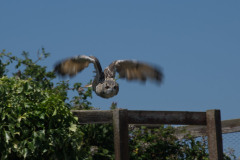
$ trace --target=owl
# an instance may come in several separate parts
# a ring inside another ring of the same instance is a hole
[[[99,96],[103,98],[110,98],[118,94],[119,90],[119,84],[116,82],[115,77],[116,72],[118,73],[120,78],[125,78],[130,81],[134,80],[138,80],[144,82],[149,78],[155,81],[159,84],[162,82],[163,76],[162,71],[158,68],[145,63],[139,62],[135,60],[118,60],[114,61],[108,66],[103,70],[99,61],[96,57],[92,56],[79,55],[62,61],[56,64],[54,70],[56,73],[63,76],[68,75],[72,77],[85,68],[91,63],[93,63],[95,69],[96,75],[91,85],[86,86],[88,87],[92,87],[94,92]]]

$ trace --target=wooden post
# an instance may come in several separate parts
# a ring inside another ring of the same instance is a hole
[[[212,160],[223,160],[223,153],[222,136],[221,123],[221,119],[220,110],[207,110],[206,113],[207,127],[208,141],[209,155],[209,159]]]
[[[113,117],[114,135],[114,142],[115,156],[115,160],[128,160],[129,158],[129,151],[128,134],[128,110],[126,109],[116,109],[114,110],[113,111]]]

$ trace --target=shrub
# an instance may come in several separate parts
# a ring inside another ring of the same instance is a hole
[[[86,153],[81,147],[83,140],[83,134],[76,125],[77,119],[73,117],[71,112],[62,99],[62,95],[51,90],[44,90],[38,82],[34,81],[30,78],[26,80],[22,80],[17,77],[13,77],[9,78],[4,76],[0,80],[0,117],[1,121],[0,128],[0,155],[1,159],[81,159]]]

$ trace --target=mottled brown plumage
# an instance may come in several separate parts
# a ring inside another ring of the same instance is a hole
[[[61,62],[56,65],[54,71],[63,76],[68,75],[71,77],[82,71],[84,68],[88,67],[89,63],[93,63],[96,71],[96,75],[93,81],[92,86],[97,95],[103,98],[109,98],[114,96],[118,94],[119,88],[119,86],[117,82],[116,84],[115,77],[115,73],[118,72],[120,77],[121,78],[125,78],[130,81],[133,80],[139,80],[142,82],[144,82],[149,78],[156,81],[157,83],[161,83],[163,78],[163,74],[162,74],[161,70],[148,64],[139,62],[134,60],[117,60],[113,62],[107,67],[102,72],[102,68],[97,58],[93,56],[89,56],[82,55],[67,59]]]

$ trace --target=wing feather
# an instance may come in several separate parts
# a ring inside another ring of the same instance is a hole
[[[139,62],[135,60],[118,60],[113,62],[107,67],[110,68],[114,73],[114,71],[118,72],[120,77],[122,78],[126,78],[128,80],[139,80],[143,82],[144,82],[148,79],[150,79],[154,80],[159,83],[161,83],[163,78],[163,74],[161,70],[161,69],[158,68],[145,63]]]
[[[69,59],[67,59],[63,61],[56,64],[54,70],[57,74],[59,74],[63,76],[68,75],[71,77],[76,75],[77,73],[82,71],[84,68],[88,67],[90,63],[93,63],[97,74],[97,78],[98,80],[100,75],[102,71],[102,70],[101,66],[97,58],[93,56],[90,56],[80,55]]]

